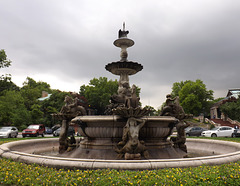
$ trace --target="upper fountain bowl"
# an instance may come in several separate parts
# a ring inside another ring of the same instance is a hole
[[[123,72],[129,75],[133,75],[142,70],[143,68],[144,67],[140,64],[136,62],[128,61],[121,62],[119,61],[117,62],[113,62],[106,65],[105,68],[106,70],[116,75],[121,75]]]
[[[120,38],[116,40],[115,40],[113,44],[116,46],[121,48],[123,46],[130,47],[134,45],[134,41],[126,37],[122,37],[124,38]]]

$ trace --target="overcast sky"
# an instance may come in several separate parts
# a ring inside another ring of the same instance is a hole
[[[0,49],[4,49],[12,62],[12,66],[1,70],[1,74],[10,73],[14,83],[21,87],[26,78],[30,77],[37,81],[43,81],[49,83],[53,89],[78,92],[81,85],[89,83],[90,79],[106,76],[110,79],[119,79],[119,77],[105,70],[105,64],[120,60],[120,49],[112,45],[118,36],[118,30],[122,27],[122,23],[126,21],[126,29],[130,32],[127,36],[135,41],[135,45],[128,49],[128,60],[143,64],[143,70],[130,78],[130,85],[135,84],[141,88],[141,102],[145,105],[151,105],[157,109],[165,100],[166,94],[171,93],[172,83],[181,81],[201,79],[206,85],[208,90],[213,90],[215,98],[226,96],[228,89],[235,88],[240,88],[239,82],[240,62],[240,0],[120,0],[14,0],[0,0]]]

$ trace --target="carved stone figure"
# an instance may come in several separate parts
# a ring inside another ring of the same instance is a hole
[[[177,137],[171,137],[171,139],[169,140],[173,141],[175,149],[176,148],[178,148],[187,153],[187,148],[185,144],[186,140],[186,136],[185,129],[186,128],[191,125],[190,124],[190,123],[186,121],[180,120],[182,121],[179,121],[176,125],[177,133]]]
[[[171,116],[175,117],[180,120],[184,119],[185,115],[185,113],[182,107],[180,106],[179,102],[179,98],[177,95],[174,99],[169,93],[166,97],[167,98],[166,101],[166,105],[163,109],[160,115],[163,116]]]
[[[130,31],[125,31],[125,23],[123,23],[123,31],[120,29],[118,33],[118,38],[127,37],[127,35],[129,32]]]
[[[119,146],[124,146],[121,148],[116,150],[119,154],[119,158],[121,158],[124,154],[125,158],[126,159],[141,159],[141,155],[142,155],[147,159],[149,156],[143,141],[139,141],[139,132],[142,127],[143,127],[146,121],[141,119],[137,119],[132,117],[130,118],[129,118],[123,130],[123,134],[122,139],[123,140],[118,143]]]
[[[76,96],[74,99],[69,96],[66,96],[64,101],[65,103],[65,104],[61,109],[60,114],[56,115],[59,117],[61,117],[63,118],[62,122],[62,126],[59,138],[59,153],[62,153],[66,151],[69,151],[75,148],[76,146],[76,141],[73,135],[69,140],[67,134],[67,133],[70,121],[74,118],[74,117],[82,115],[86,115],[86,111],[84,107],[79,105],[79,100]]]
[[[62,123],[61,129],[59,137],[59,152],[60,154],[65,152],[67,150],[68,146],[68,136],[67,138],[68,125],[67,120],[63,120]]]
[[[71,151],[72,150],[77,147],[77,143],[75,137],[74,136],[70,136],[70,139],[66,138],[68,139],[68,145],[67,152]]]
[[[115,95],[111,96],[111,99],[112,103],[117,103],[121,105],[121,103],[123,107],[124,106],[126,101],[126,97],[130,97],[131,96],[131,92],[128,82],[125,82],[121,84],[120,83],[118,91],[118,95]]]
[[[65,114],[70,114],[74,116],[75,117],[81,115],[86,115],[86,111],[84,107],[79,105],[78,103],[78,99],[77,97],[73,99],[69,96],[66,96],[64,101],[65,103],[65,104],[62,108],[60,112],[60,113]]]
[[[129,86],[129,83],[125,81],[120,81],[119,83],[118,94],[116,95],[112,95],[110,99],[110,103],[107,107],[105,111],[106,116],[107,115],[111,115],[112,113],[112,109],[119,107],[125,107],[126,103],[126,99],[129,97],[131,97],[131,90]]]
[[[129,108],[135,108],[139,107],[139,102],[140,98],[138,97],[137,96],[136,91],[136,87],[137,86],[133,85],[131,91],[131,97],[127,97],[126,100],[126,107]]]

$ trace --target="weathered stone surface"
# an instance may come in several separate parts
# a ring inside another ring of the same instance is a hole
[[[30,148],[32,148],[32,152],[38,149],[44,149],[43,142],[48,144],[49,148],[53,148],[58,142],[58,138],[53,138],[51,139],[23,140],[14,142],[6,143],[0,146],[0,156],[5,158],[9,158],[13,159],[17,161],[28,163],[34,163],[46,166],[60,168],[67,168],[72,169],[76,168],[81,169],[105,169],[103,168],[115,169],[134,170],[167,168],[172,167],[184,167],[206,165],[216,165],[226,163],[240,161],[240,143],[221,141],[216,140],[196,139],[187,139],[188,150],[191,152],[195,150],[195,146],[197,146],[203,151],[210,151],[210,149],[218,149],[218,153],[221,155],[199,157],[193,158],[169,159],[161,159],[139,160],[110,160],[88,159],[68,158],[38,155],[25,152],[30,152]],[[29,149],[25,148],[29,147]]]

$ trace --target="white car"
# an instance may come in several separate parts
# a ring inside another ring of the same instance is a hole
[[[17,138],[18,134],[18,129],[15,127],[10,126],[8,127],[0,127],[0,138],[9,138],[14,137],[12,138]]]
[[[217,127],[210,130],[204,131],[201,133],[202,136],[207,137],[232,137],[234,132],[234,128],[227,126],[219,126],[221,127]]]

